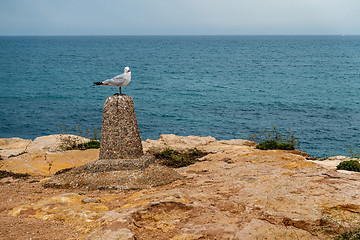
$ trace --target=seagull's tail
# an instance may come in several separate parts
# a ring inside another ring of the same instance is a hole
[[[103,82],[94,82],[93,84],[94,86],[97,85],[103,85]]]

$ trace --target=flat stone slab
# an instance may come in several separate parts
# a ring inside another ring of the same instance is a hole
[[[133,170],[144,170],[149,167],[150,164],[155,162],[152,156],[148,155],[145,155],[141,157],[136,159],[100,159],[90,163],[77,167],[77,171],[86,172],[105,172],[112,171]]]
[[[59,188],[77,188],[94,190],[95,189],[107,189],[126,190],[145,189],[162,185],[168,184],[178,179],[182,179],[182,176],[174,170],[170,168],[153,163],[151,156],[144,156],[138,159],[120,159],[102,160],[98,160],[88,164],[71,169],[63,173],[52,176],[48,181],[44,183],[44,187]]]
[[[94,190],[97,189],[132,190],[141,189],[145,189],[168,184],[183,177],[175,171],[169,168],[162,166],[153,164],[144,170],[139,169],[137,170],[130,170],[98,172],[82,172],[75,169],[59,175],[55,175],[43,185],[44,187],[61,188],[77,188]]]

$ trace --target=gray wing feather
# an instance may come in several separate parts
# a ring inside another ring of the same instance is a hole
[[[118,87],[122,86],[126,81],[127,79],[125,75],[123,74],[119,74],[121,75],[116,76],[113,78],[103,81],[103,85],[106,85]]]

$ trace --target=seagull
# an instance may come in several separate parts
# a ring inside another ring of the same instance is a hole
[[[100,82],[94,82],[94,85],[111,86],[115,87],[119,87],[120,96],[121,94],[122,96],[121,90],[121,86],[124,86],[128,84],[131,80],[131,74],[129,66],[124,68],[124,73],[116,76],[110,79]]]

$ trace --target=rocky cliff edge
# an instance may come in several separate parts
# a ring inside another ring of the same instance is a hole
[[[98,158],[98,150],[72,151],[59,152],[42,147],[34,147],[36,141],[16,139],[1,139],[1,170],[28,172],[34,176],[24,180],[6,179],[1,181],[1,221],[0,234],[11,239],[18,237],[37,237],[36,239],[157,239],[239,239],[330,239],[337,234],[358,228],[360,224],[360,174],[355,172],[337,171],[334,162],[346,159],[338,158],[326,161],[310,161],[306,159],[307,154],[300,151],[284,151],[278,150],[264,151],[256,149],[253,143],[245,140],[235,140],[219,141],[211,137],[161,135],[159,140],[146,140],[143,144],[144,152],[153,153],[169,147],[177,150],[184,151],[195,148],[207,153],[199,162],[176,170],[183,178],[168,185],[137,191],[101,191],[58,189],[44,189],[41,184],[43,177],[55,171],[54,167],[72,158],[75,162],[65,166],[85,164]],[[8,223],[12,221],[19,222],[16,226]],[[25,152],[18,156],[9,157],[9,153],[14,155]],[[57,231],[56,237],[51,231]],[[49,171],[49,160],[52,164]]]

